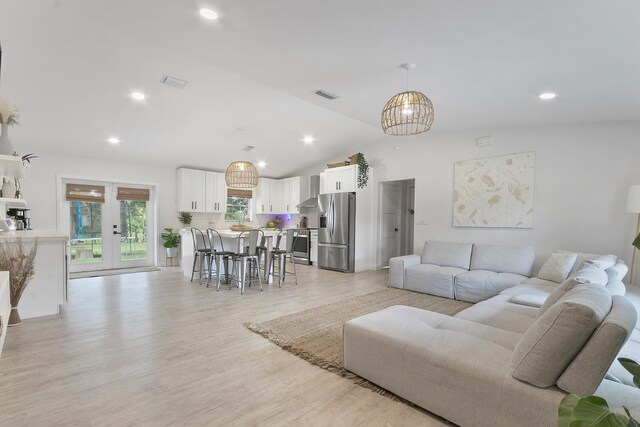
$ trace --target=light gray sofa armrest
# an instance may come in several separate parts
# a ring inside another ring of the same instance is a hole
[[[404,289],[405,269],[411,266],[421,264],[421,257],[418,255],[405,255],[407,256],[394,257],[389,260],[389,285],[395,288]]]

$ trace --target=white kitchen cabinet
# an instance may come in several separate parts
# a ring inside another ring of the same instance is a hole
[[[277,196],[276,192],[277,192],[275,180],[267,178],[260,178],[258,186],[255,193],[255,209],[257,214],[266,214],[275,213],[274,209],[275,199]]]
[[[309,197],[309,177],[292,177],[278,180],[264,178],[260,178],[259,184],[256,193],[255,201],[257,214],[298,214],[299,210],[298,205]]]
[[[290,192],[291,188],[291,183],[290,178],[287,178],[279,180],[280,184],[280,197],[281,197],[279,206],[280,212],[278,213],[290,213],[290,208],[291,196]]]
[[[271,198],[272,210],[270,213],[280,214],[284,214],[286,210],[286,203],[284,193],[284,180],[272,180],[270,188],[270,194]]]
[[[224,173],[206,171],[205,174],[205,212],[210,213],[218,213],[225,212],[226,210],[227,188]]]
[[[327,169],[322,173],[320,175],[320,188],[321,194],[348,192],[355,192],[357,188],[357,165],[351,165],[347,166]]]
[[[30,230],[28,231],[17,231],[0,233],[0,245],[14,245],[25,244],[25,250],[29,250],[36,240],[38,245],[34,268],[35,273],[25,289],[18,305],[18,311],[21,318],[26,319],[60,314],[60,306],[67,302],[68,270],[69,265],[68,246],[68,235],[52,230]]]
[[[206,175],[205,171],[183,168],[179,168],[177,171],[178,207],[178,211],[195,212],[205,212],[206,206]]]

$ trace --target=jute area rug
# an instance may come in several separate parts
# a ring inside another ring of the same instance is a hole
[[[390,392],[344,369],[343,364],[343,346],[342,333],[343,323],[351,319],[395,305],[406,305],[449,315],[453,315],[472,305],[471,304],[444,298],[392,288],[389,288],[342,301],[306,310],[261,323],[246,322],[245,326],[286,350],[322,368],[352,380],[360,385],[396,400],[402,400]]]

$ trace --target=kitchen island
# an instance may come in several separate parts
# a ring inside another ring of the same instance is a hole
[[[192,272],[194,248],[193,241],[191,234],[190,229],[180,229],[181,243],[181,262],[183,273],[186,277],[191,277]],[[221,230],[217,230],[220,234],[222,238],[225,250],[237,251],[238,238],[242,232],[226,229]],[[275,241],[276,236],[282,233],[280,248],[286,248],[286,230],[274,229],[265,229],[261,229],[267,239],[268,250],[270,251]],[[222,248],[216,247],[219,251]]]
[[[0,232],[0,245],[16,245],[21,240],[26,251],[34,242],[38,241],[38,250],[35,262],[35,274],[26,287],[18,306],[18,311],[22,320],[26,319],[59,314],[61,305],[67,302],[68,268],[68,235],[54,230],[20,230],[18,231],[6,231]]]

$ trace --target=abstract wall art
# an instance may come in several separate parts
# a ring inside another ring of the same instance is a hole
[[[535,168],[535,152],[525,152],[487,158],[457,161],[454,165],[453,227],[529,228],[533,228]]]

